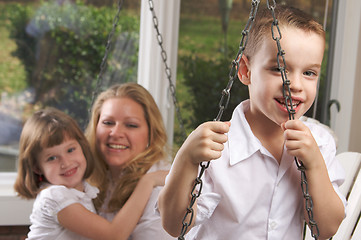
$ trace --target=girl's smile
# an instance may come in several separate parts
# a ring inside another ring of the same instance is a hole
[[[83,192],[83,179],[85,172],[87,163],[81,147],[78,141],[66,137],[62,143],[58,145],[51,147],[44,148],[38,155],[38,164],[37,168],[38,174],[44,175],[46,180],[50,183],[56,185],[63,185],[69,188],[75,188]]]

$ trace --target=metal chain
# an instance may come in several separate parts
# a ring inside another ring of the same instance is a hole
[[[98,75],[95,91],[93,92],[91,104],[89,110],[91,113],[91,109],[97,96],[99,92],[99,90],[103,83],[103,75],[104,71],[106,68],[106,64],[108,56],[110,51],[112,40],[114,34],[119,21],[119,18],[121,10],[123,6],[123,0],[118,0],[117,6],[118,6],[116,15],[113,19],[113,23],[111,31],[108,36],[108,38],[104,56],[100,65],[100,71]]]
[[[248,40],[248,34],[252,26],[257,13],[260,0],[252,0],[252,9],[251,7],[249,18],[243,31],[242,32],[242,36],[239,47],[239,50],[235,58],[232,62],[232,67],[229,73],[229,81],[226,87],[222,92],[222,95],[219,104],[219,111],[217,117],[213,120],[218,122],[221,118],[225,109],[227,108],[230,98],[230,91],[234,81],[237,77],[238,67],[239,69],[239,63],[241,59]],[[193,187],[191,191],[191,198],[185,214],[182,221],[182,228],[178,240],[185,240],[184,236],[192,222],[194,214],[193,207],[194,203],[201,193],[203,184],[202,179],[203,174],[210,164],[210,161],[206,162],[200,162],[200,171],[197,178],[195,180]]]
[[[176,95],[175,87],[171,79],[171,70],[167,63],[167,54],[163,47],[163,39],[158,27],[158,19],[155,13],[153,0],[148,0],[149,7],[153,17],[153,23],[156,30],[158,43],[161,49],[161,56],[165,66],[165,71],[169,84],[169,89],[171,93],[177,116],[177,117],[181,131],[182,136],[185,141],[186,137],[186,133],[184,125]],[[90,113],[91,108],[99,92],[99,90],[103,83],[103,73],[106,68],[106,64],[107,60],[110,50],[112,39],[114,35],[117,25],[118,25],[120,13],[123,5],[124,0],[119,0],[117,5],[118,7],[117,12],[113,20],[113,23],[111,31],[108,36],[108,38],[104,56],[100,65],[100,71],[98,75],[95,91],[93,92],[91,104],[89,110]]]
[[[248,20],[242,34],[238,52],[235,59],[232,62],[232,66],[229,75],[229,81],[225,89],[223,89],[221,98],[219,104],[219,111],[217,117],[213,120],[219,121],[228,105],[230,98],[230,91],[234,81],[237,77],[239,63],[241,59],[248,40],[248,34],[252,26],[259,6],[260,0],[252,0],[252,6]],[[276,42],[278,50],[277,57],[277,64],[280,71],[283,83],[283,96],[285,99],[285,103],[289,116],[289,120],[294,119],[295,110],[293,108],[290,87],[290,82],[287,78],[286,70],[285,53],[280,44],[281,34],[274,10],[276,6],[275,0],[273,0],[273,5],[271,6],[268,0],[267,1],[267,7],[271,10],[273,18],[272,29],[272,37]],[[178,119],[184,140],[186,137],[185,130],[178,103],[175,92],[175,87],[171,79],[171,71],[167,63],[167,55],[163,47],[163,39],[158,27],[158,19],[155,13],[153,0],[148,0],[150,11],[152,12],[154,28],[156,29],[158,43],[161,48],[161,54],[165,67],[165,71],[169,84],[169,88],[172,95],[174,105],[176,109]],[[182,222],[182,229],[178,240],[184,240],[184,236],[193,219],[194,213],[192,208],[197,198],[200,196],[203,184],[202,177],[205,171],[209,166],[210,162],[200,163],[201,168],[198,176],[195,180],[191,193],[191,199],[185,215]],[[295,162],[298,168],[301,172],[301,186],[309,219],[309,223],[312,237],[317,240],[319,236],[319,229],[316,222],[313,217],[313,202],[308,190],[308,185],[305,172],[305,168],[302,162],[295,157]],[[97,95],[100,87],[103,81],[103,75],[113,36],[119,20],[119,16],[123,5],[123,0],[119,0],[117,12],[113,20],[113,26],[108,38],[105,53],[100,66],[100,70],[97,81],[96,89],[93,93],[91,105],[92,106]],[[275,27],[277,31],[278,36],[275,35]],[[282,60],[283,66],[281,66],[280,57]],[[189,215],[189,220],[187,221]]]
[[[231,69],[229,73],[229,81],[225,89],[222,90],[222,95],[220,101],[218,105],[219,107],[219,111],[217,116],[214,120],[218,122],[221,118],[225,109],[229,106],[228,105],[230,98],[230,91],[232,86],[235,79],[237,79],[237,75],[239,66],[239,63],[242,57],[248,41],[248,35],[252,27],[259,6],[260,0],[252,0],[252,5],[249,16],[248,20],[244,29],[242,32],[242,37],[240,41],[239,49],[235,59],[232,61],[232,65]]]
[[[176,96],[175,86],[171,78],[171,70],[168,65],[167,62],[167,54],[163,46],[163,39],[158,26],[158,19],[155,13],[153,0],[148,0],[150,10],[152,14],[153,22],[154,27],[156,31],[156,37],[159,45],[161,49],[161,55],[163,62],[165,66],[165,71],[169,84],[169,88],[173,101],[174,106],[176,111],[178,121],[183,139],[184,141],[186,138],[186,132],[181,114],[179,105]]]
[[[271,10],[273,21],[271,29],[272,33],[272,37],[276,42],[278,50],[277,57],[277,66],[281,74],[282,79],[283,83],[283,96],[285,100],[285,104],[289,115],[290,120],[294,119],[295,110],[293,108],[290,87],[290,81],[287,77],[286,70],[285,52],[281,47],[280,41],[282,37],[279,26],[278,21],[275,15],[275,11],[276,4],[275,0],[273,0],[273,5],[271,6],[268,0],[267,1],[267,6],[269,10]],[[305,171],[306,169],[301,161],[294,157],[294,159],[298,169],[301,173],[301,185],[303,196],[305,200],[305,207],[308,215],[310,228],[312,237],[317,240],[319,236],[319,229],[313,215],[313,203],[311,195],[309,193],[309,189]],[[280,62],[281,58],[283,67]],[[275,34],[275,29],[277,31]]]

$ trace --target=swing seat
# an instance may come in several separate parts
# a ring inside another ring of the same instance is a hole
[[[337,232],[331,240],[361,240],[361,222],[360,218],[361,206],[361,153],[353,152],[345,152],[339,154],[336,156],[338,160],[343,167],[345,171],[345,181],[340,187],[340,191],[345,195],[348,202],[346,209],[346,217],[341,224]],[[313,239],[310,232],[310,230],[307,226],[306,231],[305,240],[309,240]]]

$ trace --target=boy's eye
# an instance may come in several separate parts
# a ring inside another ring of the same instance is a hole
[[[271,67],[271,69],[270,70],[274,72],[279,72],[283,71],[284,68],[276,66],[275,67]],[[288,72],[286,68],[285,71],[286,72]]]
[[[278,67],[274,67],[270,69],[272,70],[270,71],[279,72],[282,70]]]
[[[317,74],[315,72],[311,71],[308,71],[304,72],[304,75],[309,76],[317,76]]]

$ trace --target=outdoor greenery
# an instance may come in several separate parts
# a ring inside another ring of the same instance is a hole
[[[97,76],[100,71],[100,64],[105,52],[105,44],[111,31],[116,9],[105,7],[95,7],[91,5],[84,5],[80,0],[74,4],[59,5],[51,2],[44,2],[37,8],[31,5],[21,4],[7,4],[2,6],[7,15],[6,23],[2,25],[9,33],[10,39],[14,41],[17,47],[10,54],[20,60],[25,69],[24,76],[20,77],[26,82],[21,86],[32,87],[35,93],[34,100],[35,109],[45,106],[51,106],[59,108],[76,118],[83,127],[86,123],[92,95],[97,83]],[[116,42],[121,38],[131,45],[131,52],[127,51],[112,54],[113,47],[109,49],[109,54],[106,73],[103,77],[102,87],[104,88],[117,81],[136,81],[136,74],[139,28],[139,20],[138,16],[123,14],[119,21],[114,33],[116,37],[112,40]],[[133,67],[127,68],[120,65],[118,60],[127,56],[127,63]],[[0,89],[11,86],[12,79],[3,78],[7,81],[1,82]],[[124,67],[128,71],[122,71]],[[113,42],[112,47],[117,44]]]
[[[38,3],[15,4],[11,3],[0,3],[0,51],[2,55],[0,62],[0,92],[15,93],[32,86],[35,94],[32,110],[48,105],[56,107],[68,113],[77,119],[81,126],[85,126],[92,97],[97,85],[100,64],[105,52],[105,46],[117,9],[113,6],[97,6],[86,4],[79,0],[72,4],[59,5],[46,1]],[[218,14],[208,15],[186,12],[181,15],[179,38],[179,44],[177,76],[177,95],[187,134],[202,122],[212,120],[217,116],[222,91],[226,86],[229,79],[230,64],[237,53],[241,32],[249,15],[243,13],[241,17],[233,17],[228,23],[228,32],[222,32],[222,21]],[[102,78],[101,88],[103,89],[114,83],[136,81],[139,26],[139,12],[129,11],[123,9],[113,39],[109,53],[106,70]],[[239,81],[234,81],[229,105],[221,120],[229,120],[233,109],[240,101],[248,97],[247,87],[241,85]],[[183,141],[181,131],[175,117],[174,141],[176,150]],[[324,65],[322,78],[326,69]],[[321,80],[321,87],[325,83]]]

